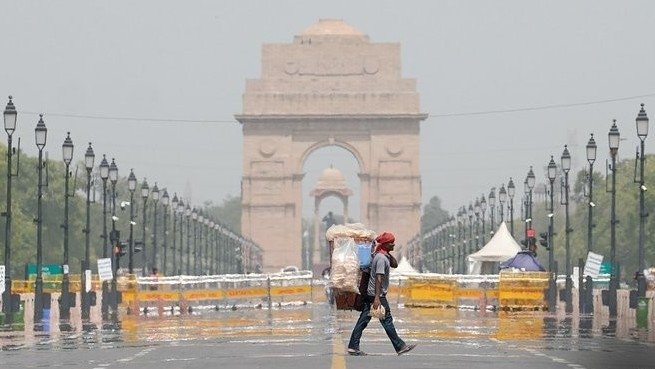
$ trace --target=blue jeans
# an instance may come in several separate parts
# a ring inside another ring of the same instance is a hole
[[[363,332],[371,319],[369,312],[374,299],[374,296],[366,296],[366,299],[364,303],[364,307],[354,328],[351,335],[348,347],[350,349],[359,350],[360,340]],[[396,352],[400,350],[405,346],[405,342],[398,336],[394,326],[390,308],[386,296],[380,296],[380,303],[385,309],[385,316],[380,321]]]

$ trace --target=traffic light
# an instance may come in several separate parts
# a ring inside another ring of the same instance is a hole
[[[521,239],[520,242],[524,247],[527,247],[528,245],[528,243],[526,239]]]
[[[550,247],[549,246],[548,233],[546,232],[542,232],[539,234],[540,238],[539,242],[541,246],[542,246],[547,250],[549,250]]]
[[[143,241],[135,241],[134,244],[134,249],[133,251],[135,254],[141,252],[143,248]]]
[[[125,255],[127,251],[128,247],[128,244],[125,242],[118,242],[114,247],[114,254],[115,254],[119,257],[121,257]]]

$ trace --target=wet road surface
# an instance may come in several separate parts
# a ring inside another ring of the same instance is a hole
[[[380,324],[373,320],[364,333],[360,347],[370,355],[361,357],[348,356],[345,352],[348,338],[359,313],[348,311],[336,311],[323,302],[304,306],[287,306],[270,311],[255,309],[208,311],[192,316],[123,318],[121,330],[95,330],[90,332],[50,333],[33,332],[29,329],[19,332],[0,332],[0,368],[139,368],[150,369],[197,368],[313,368],[481,368],[655,368],[655,338],[652,331],[631,329],[630,322],[618,322],[614,325],[594,319],[551,317],[541,312],[488,312],[392,307],[397,331],[406,342],[419,344],[415,350],[403,356],[396,355]]]

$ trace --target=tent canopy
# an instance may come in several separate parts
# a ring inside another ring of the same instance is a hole
[[[468,260],[471,262],[482,262],[486,261],[495,262],[502,262],[516,255],[522,248],[515,240],[507,229],[505,222],[502,222],[493,236],[482,249],[468,256]]]
[[[518,253],[513,257],[506,261],[500,264],[500,268],[503,269],[510,268],[514,268],[519,269],[523,271],[547,271],[539,262],[534,256],[532,252],[527,250],[523,250]]]
[[[391,274],[407,274],[418,273],[418,271],[412,267],[408,260],[404,257],[402,257],[398,264],[398,267],[394,269],[393,267],[391,270]]]
[[[516,242],[508,230],[506,225],[503,221],[490,241],[481,249],[477,252],[468,256],[467,261],[468,259],[469,274],[493,274],[498,273],[498,263],[505,261],[513,257],[522,250],[521,246]]]

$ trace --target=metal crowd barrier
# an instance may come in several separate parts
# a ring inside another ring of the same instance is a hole
[[[127,277],[122,293],[122,304],[128,307],[130,312],[135,311],[143,311],[147,313],[150,309],[156,309],[160,314],[167,312],[173,314],[191,312],[204,309],[236,309],[240,307],[270,308],[287,304],[305,304],[312,300],[312,273],[308,271],[269,274],[225,275],[199,276],[144,277]]]

